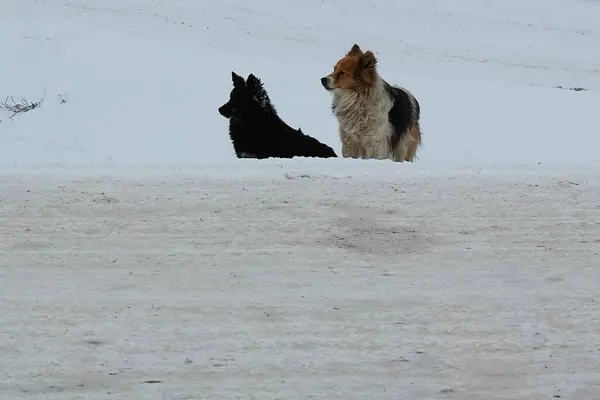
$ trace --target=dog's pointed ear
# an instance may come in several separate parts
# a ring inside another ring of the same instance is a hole
[[[262,83],[254,74],[250,74],[246,80],[246,86],[252,91],[259,93],[262,89]]]
[[[372,71],[374,71],[377,63],[376,57],[372,51],[367,51],[359,57],[357,68],[357,73]]]
[[[359,57],[363,55],[363,53],[358,44],[354,44],[350,50],[347,54],[347,56],[355,56]]]
[[[246,83],[244,80],[244,78],[238,75],[233,71],[232,72],[232,80],[235,88],[236,87],[242,87],[246,85]]]
[[[261,89],[261,82],[259,78],[258,78],[253,74],[249,74],[246,80],[247,86],[248,88],[252,90],[256,90]]]

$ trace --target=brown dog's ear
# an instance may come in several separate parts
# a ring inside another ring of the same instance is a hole
[[[376,67],[377,61],[374,54],[370,51],[366,51],[362,56],[360,56],[356,67],[354,71],[354,77],[368,84],[368,86],[372,86],[375,82],[376,78]]]
[[[355,43],[349,52],[348,52],[346,56],[357,56],[359,57],[363,55],[363,53],[359,46],[356,44]]]
[[[376,58],[373,52],[372,51],[368,51],[363,54],[360,57],[358,61],[357,68],[357,72],[363,72],[374,70],[376,66],[377,62]]]

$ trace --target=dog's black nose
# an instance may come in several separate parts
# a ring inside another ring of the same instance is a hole
[[[321,82],[323,86],[327,89],[329,88],[328,83],[329,80],[328,77],[323,77],[322,79],[321,77]]]
[[[227,105],[224,105],[218,108],[219,115],[220,114],[226,118],[230,118],[232,113],[231,112],[226,106]]]

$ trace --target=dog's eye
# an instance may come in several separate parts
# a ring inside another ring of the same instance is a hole
[[[345,72],[341,71],[338,73],[338,78],[340,78],[344,76],[345,74]]]

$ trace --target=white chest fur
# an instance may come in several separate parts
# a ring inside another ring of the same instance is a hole
[[[366,92],[360,92],[338,89],[333,92],[333,110],[338,120],[340,137],[342,144],[342,153],[349,157],[376,158],[382,159],[391,157],[391,150],[389,146],[389,139],[392,134],[393,130],[389,122],[389,112],[393,104],[392,100],[386,92],[382,82],[380,82]]]

